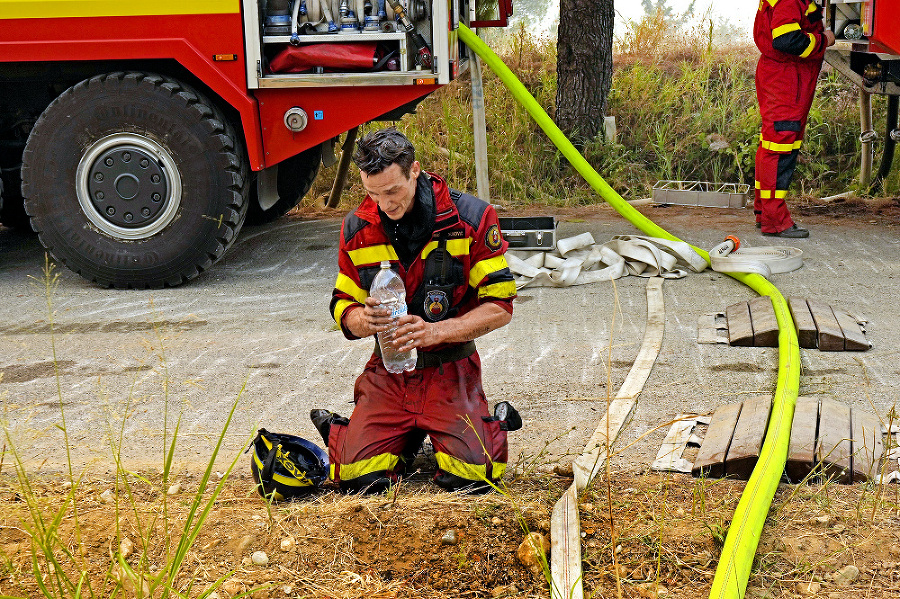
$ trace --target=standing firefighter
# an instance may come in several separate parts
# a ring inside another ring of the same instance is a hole
[[[793,238],[809,237],[809,231],[797,226],[792,219],[785,200],[795,168],[826,47],[834,43],[834,33],[824,28],[822,8],[810,0],[761,0],[754,25],[754,39],[761,53],[756,72],[756,87],[762,122],[760,141],[756,156],[755,209],[757,224],[764,235]]]
[[[407,293],[408,315],[400,317],[393,338],[394,347],[404,352],[416,347],[419,360],[414,370],[394,374],[387,371],[377,348],[354,385],[354,412],[349,420],[326,410],[313,410],[310,417],[328,445],[332,477],[347,492],[380,492],[403,475],[426,433],[431,438],[438,467],[434,481],[444,489],[482,491],[501,478],[507,462],[507,432],[521,426],[521,419],[507,402],[501,402],[490,416],[482,387],[480,358],[475,350],[474,339],[509,323],[517,288],[504,256],[507,244],[500,234],[496,212],[491,205],[472,196],[451,190],[442,178],[423,171],[407,138],[391,127],[362,137],[353,158],[360,170],[367,197],[343,222],[339,248],[339,272],[331,303],[331,312],[347,339],[370,338],[390,328],[390,312],[368,294],[382,261],[389,261],[404,282]]]

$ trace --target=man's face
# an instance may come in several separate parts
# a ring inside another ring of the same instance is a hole
[[[368,194],[378,205],[381,210],[392,220],[399,220],[412,209],[415,197],[417,179],[421,171],[421,167],[418,161],[414,161],[410,169],[410,174],[408,178],[404,175],[400,166],[395,163],[377,174],[369,175],[361,171],[361,177],[364,188]]]

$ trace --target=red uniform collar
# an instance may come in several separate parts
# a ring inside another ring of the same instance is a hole
[[[443,177],[422,170],[421,176],[428,176],[431,180],[434,191],[436,214],[435,232],[451,227],[459,222],[459,216],[456,206],[451,197],[449,188]],[[370,223],[380,225],[381,221],[376,202],[367,194],[363,201],[355,211],[356,216]]]

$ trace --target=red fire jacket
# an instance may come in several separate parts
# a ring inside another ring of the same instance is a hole
[[[508,244],[500,233],[496,212],[490,204],[467,194],[452,193],[441,177],[423,172],[421,176],[430,176],[434,190],[437,216],[432,239],[407,269],[401,263],[383,228],[375,201],[367,196],[359,207],[345,218],[342,227],[338,259],[339,271],[330,306],[332,315],[348,339],[357,338],[343,325],[343,317],[351,310],[362,307],[382,261],[389,260],[404,282],[407,290],[407,304],[411,303],[422,283],[426,257],[437,248],[441,236],[446,237],[446,249],[462,268],[462,281],[448,297],[450,314],[462,315],[483,302],[494,302],[512,313],[512,301],[516,296],[515,283],[504,256]],[[409,312],[416,315],[433,308],[434,300],[422,298],[423,305],[409,305]],[[434,346],[427,350],[436,352],[446,346]]]

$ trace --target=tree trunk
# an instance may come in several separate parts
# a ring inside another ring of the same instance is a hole
[[[607,97],[611,87],[613,70],[612,51],[614,17],[613,0],[561,0],[557,48],[557,71],[556,122],[560,129],[575,142],[583,143],[592,139],[603,130]]]

